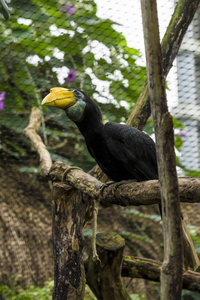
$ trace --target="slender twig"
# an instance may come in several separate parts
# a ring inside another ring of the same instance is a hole
[[[92,259],[95,261],[99,260],[99,258],[96,247],[96,242],[97,226],[97,221],[98,209],[98,205],[94,199],[93,215],[93,228],[92,245],[92,255],[93,255]]]

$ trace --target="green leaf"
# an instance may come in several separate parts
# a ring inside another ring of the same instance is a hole
[[[93,53],[91,52],[87,52],[84,57],[85,59],[85,63],[87,68],[88,67],[92,68],[94,65],[95,58]]]
[[[181,148],[183,144],[183,141],[181,137],[177,135],[175,135],[175,146],[178,151],[180,151]]]
[[[131,232],[124,231],[120,231],[118,232],[122,237],[127,238],[132,238],[140,241],[152,243],[153,241],[153,240],[145,236],[138,235]]]
[[[19,170],[19,172],[24,173],[29,173],[40,174],[41,173],[41,169],[39,166],[38,168],[34,167],[29,167],[23,166],[25,167],[21,167],[17,170]]]
[[[10,114],[7,118],[5,113],[5,118],[0,118],[0,124],[5,126],[14,131],[17,133],[22,133],[23,129],[28,125],[28,118],[23,118],[19,116]]]
[[[82,49],[87,45],[87,39],[83,38],[81,34],[77,33],[76,33],[73,38],[72,37],[71,39],[69,34],[64,34],[62,35],[57,37],[53,36],[51,38],[51,44],[52,44],[59,48],[59,50],[66,52],[69,55],[81,54],[82,53]]]
[[[184,168],[184,172],[186,176],[191,177],[200,177],[200,171],[185,169]]]
[[[114,29],[113,29],[112,25],[115,23],[110,20],[106,19],[105,20],[101,19],[97,20],[98,19],[93,20],[93,24],[89,26],[88,25],[88,19],[87,21],[85,16],[85,18],[86,19],[82,18],[76,20],[79,25],[85,29],[85,34],[89,36],[91,40],[93,39],[103,43],[105,45],[110,48],[111,47],[117,48],[122,47],[122,48],[126,46],[126,42],[125,37]]]
[[[98,65],[95,65],[93,68],[94,75],[99,79],[101,80],[108,81],[108,77],[106,76],[107,74],[105,72],[104,68]]]
[[[16,23],[13,23],[11,29],[12,27],[12,34],[13,36],[21,39],[25,39],[30,37],[33,33],[33,28],[30,26],[25,25]]]
[[[54,162],[57,161],[61,161],[68,164],[72,165],[72,161],[68,159],[67,158],[62,156],[50,151],[50,153],[51,157]]]
[[[136,216],[141,218],[150,219],[156,222],[160,222],[161,220],[161,216],[159,215],[148,215],[141,212],[133,208],[129,209],[127,209],[128,213],[128,214],[132,214]]]
[[[24,149],[11,141],[7,140],[9,139],[4,139],[4,141],[7,145],[12,147],[13,148],[15,153],[17,153],[21,156],[23,157],[26,156],[27,153],[26,152]]]
[[[178,120],[177,119],[173,117],[173,124],[175,129],[184,129],[184,125],[182,121]]]
[[[82,232],[84,237],[92,237],[93,235],[93,230],[91,229],[83,229]],[[99,233],[98,231],[97,233]]]

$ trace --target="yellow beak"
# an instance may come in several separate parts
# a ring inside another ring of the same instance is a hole
[[[41,104],[42,105],[52,106],[55,107],[64,109],[71,106],[75,104],[76,102],[73,92],[67,89],[59,87],[56,87],[51,89],[49,94],[44,98]]]

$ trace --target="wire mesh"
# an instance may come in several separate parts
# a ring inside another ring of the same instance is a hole
[[[1,133],[0,146],[1,168],[12,169],[12,179],[16,172],[19,179],[15,189],[22,188],[24,194],[28,189],[28,184],[34,180],[41,181],[38,157],[35,151],[23,136],[22,131],[28,123],[29,114],[33,106],[39,107],[43,114],[43,125],[41,129],[41,135],[49,150],[54,161],[59,160],[82,167],[87,171],[93,166],[94,162],[88,154],[82,137],[72,123],[65,116],[63,112],[40,107],[43,98],[53,86],[73,87],[81,89],[94,99],[102,109],[105,120],[125,123],[139,96],[146,78],[144,48],[140,4],[139,0],[122,2],[115,0],[56,1],[52,0],[24,0],[8,2],[11,18],[7,21],[3,20],[3,15],[0,22],[0,129]],[[199,60],[200,50],[200,11],[199,8],[186,34],[176,59],[167,78],[167,95],[169,108],[175,120],[175,142],[178,165],[182,175],[199,175],[200,167],[200,132],[199,128],[200,114],[200,64]],[[160,32],[162,38],[175,8],[174,0],[164,1],[159,0],[158,5]],[[149,118],[145,131],[149,134],[153,134],[152,119]],[[2,192],[1,205],[5,202],[7,197]],[[41,201],[39,195],[35,192],[36,201]],[[25,176],[29,183],[24,183]],[[9,189],[4,185],[4,189]]]

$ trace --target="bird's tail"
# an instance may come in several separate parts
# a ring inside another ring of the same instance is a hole
[[[185,222],[183,218],[182,220],[183,238],[183,265],[186,270],[190,270],[194,271],[199,267],[200,263],[199,259],[196,252],[192,241],[189,233]]]

